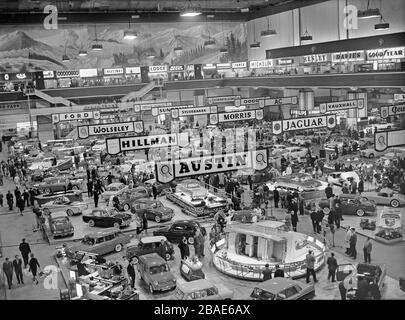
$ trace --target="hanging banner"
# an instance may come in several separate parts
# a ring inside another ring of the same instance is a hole
[[[240,100],[241,97],[239,96],[219,96],[217,97],[209,97],[207,98],[208,104],[224,103],[236,101],[234,100]]]
[[[319,108],[319,112],[322,113],[352,109],[363,109],[364,107],[364,100],[362,99],[352,99],[354,100],[341,101],[328,103],[324,103],[320,104]]]
[[[209,107],[201,107],[191,108],[177,109],[173,109],[171,110],[171,114],[172,118],[177,118],[187,116],[202,115],[204,114],[217,113],[217,106],[213,106]]]
[[[366,54],[367,58],[367,60],[371,60],[392,59],[401,59],[405,58],[405,47],[398,47],[394,48],[380,49],[371,50],[367,50]]]
[[[210,115],[210,123],[212,124],[216,124],[219,122],[240,121],[248,120],[253,119],[262,120],[263,118],[263,110],[259,109],[255,110],[241,111],[239,111],[223,113],[213,114]]]
[[[296,96],[292,96],[290,97],[272,98],[266,98],[265,101],[265,106],[279,105],[286,104],[298,104],[298,97]]]
[[[281,134],[282,132],[291,131],[302,130],[306,129],[327,127],[328,128],[334,128],[336,125],[336,117],[335,113],[330,115],[311,117],[297,118],[279,121],[273,121],[272,126],[273,130],[273,134]]]
[[[267,168],[267,149],[262,150],[255,150],[251,151],[218,155],[199,157],[184,159],[178,159],[174,161],[158,162],[155,166],[156,180],[162,183],[167,183],[177,178],[181,178],[199,175],[231,171],[242,169],[252,168],[256,170],[262,170]]]
[[[389,116],[393,116],[403,114],[405,114],[405,105],[394,105],[390,106],[382,106],[381,109],[381,118],[386,118]]]
[[[401,209],[395,208],[390,208],[384,207],[382,211],[379,214],[378,225],[377,227],[394,230],[401,229],[402,227],[402,214]]]
[[[78,136],[80,139],[84,139],[90,136],[104,135],[120,133],[127,133],[132,132],[139,133],[143,132],[144,128],[143,121],[135,121],[131,122],[112,123],[104,124],[91,125],[81,126],[77,126]]]
[[[100,119],[100,111],[89,111],[87,112],[76,112],[68,113],[52,114],[52,122],[55,123],[66,121],[86,120],[91,119]]]
[[[354,51],[342,52],[332,53],[332,62],[336,63],[337,62],[344,62],[357,61],[361,61],[365,59],[365,55],[364,51],[360,50],[361,51]]]
[[[231,64],[233,65],[231,65],[233,69],[240,69],[247,68],[247,63],[246,61],[244,62],[235,62]]]
[[[160,66],[149,66],[149,73],[154,73],[167,72],[168,70],[168,65],[162,65]]]
[[[401,146],[405,145],[405,130],[393,130],[391,131],[387,131],[375,132],[374,135],[374,146],[376,151],[383,151],[390,147]]]
[[[174,133],[162,135],[138,136],[131,137],[113,138],[106,138],[107,153],[114,155],[122,152],[139,150],[151,148],[157,148],[177,146],[186,146],[189,141],[188,132],[178,134]]]
[[[402,93],[398,94],[394,94],[394,101],[401,101],[405,100],[405,93]]]
[[[181,109],[192,108],[195,106],[192,104],[188,105],[174,106],[167,106],[163,107],[155,108],[152,109],[152,115],[155,116],[163,114],[170,114],[172,109]]]

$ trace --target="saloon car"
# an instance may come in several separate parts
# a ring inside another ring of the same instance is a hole
[[[283,152],[282,150],[281,155],[285,156],[283,157],[288,157],[293,159],[300,158],[305,158],[308,152],[308,149],[299,147],[287,147]]]
[[[250,296],[254,300],[305,300],[312,299],[315,295],[315,288],[313,284],[306,284],[299,281],[286,278],[277,277],[263,282],[256,286]]]
[[[41,206],[43,209],[44,214],[49,214],[50,212],[57,211],[62,211],[66,212],[68,216],[78,215],[82,213],[83,213],[84,210],[88,208],[87,204],[86,204],[82,202],[72,202],[68,197],[64,196],[60,196],[54,200],[45,203]]]
[[[65,250],[66,255],[69,259],[79,261],[83,258],[84,254],[83,252],[88,253],[92,253],[96,254],[103,255],[113,252],[120,252],[126,244],[130,243],[131,236],[123,233],[116,228],[109,228],[103,230],[88,234],[83,238],[81,242],[67,247]]]
[[[372,216],[376,215],[376,204],[368,200],[363,197],[358,195],[348,194],[342,194],[338,196],[341,201],[341,210],[342,214],[352,215],[356,215],[360,217],[365,215]],[[329,199],[324,198],[320,200],[319,205],[324,211],[327,215],[330,211],[330,203]]]
[[[206,229],[200,225],[197,221],[187,220],[179,220],[168,226],[164,227],[157,230],[153,231],[153,236],[164,236],[171,242],[177,243],[185,236],[189,244],[194,244],[194,236],[197,229],[200,229],[203,235],[206,236]]]
[[[86,224],[87,222],[90,227],[98,226],[96,227],[113,227],[119,229],[119,228],[129,226],[132,220],[132,215],[127,213],[122,213],[118,212],[115,208],[108,209],[100,208],[96,208],[92,210],[83,214],[82,219]]]
[[[208,280],[204,279],[199,279],[188,282],[185,282],[178,285],[172,297],[172,300],[231,300],[234,296],[234,292],[223,285],[218,283],[213,283]]]
[[[306,136],[301,136],[297,135],[293,137],[288,139],[287,141],[291,144],[299,146],[303,146],[304,147],[312,143],[312,139],[311,138]]]
[[[54,238],[57,237],[69,236],[73,236],[74,232],[74,228],[69,218],[65,212],[54,212],[48,215],[48,224],[51,232]]]
[[[47,193],[51,193],[63,191],[67,191],[67,187],[69,182],[69,180],[63,177],[49,177],[51,178],[46,178],[40,183],[33,186],[38,188],[41,192]],[[82,181],[71,181],[72,185],[72,190],[80,190],[82,185]]]
[[[274,144],[272,150],[271,155],[275,156],[280,155],[282,154],[280,153],[284,153],[283,152],[287,147],[284,145]]]
[[[354,181],[358,184],[360,180],[360,178],[357,173],[353,171],[348,171],[350,172],[333,172],[328,175],[327,180],[329,184],[341,186],[346,182],[349,182],[349,179],[354,179]]]
[[[167,261],[171,259],[174,253],[174,249],[172,244],[163,236],[150,236],[141,238],[137,244],[131,244],[127,246],[126,255],[129,261],[132,258],[136,262],[138,262],[140,256],[147,254],[154,253],[158,253],[162,244],[162,239],[166,246],[165,254],[163,258]]]
[[[144,187],[140,186],[132,189],[127,189],[121,193],[118,197],[119,201],[118,209],[122,211],[127,211],[131,209],[138,201],[139,200],[143,198],[149,198],[148,190]]]
[[[116,183],[112,183],[107,186],[106,187],[104,192],[102,195],[103,199],[106,201],[108,201],[111,197],[115,196],[119,196],[121,194],[125,191],[128,190],[128,186],[122,183],[118,182]]]
[[[171,220],[174,216],[174,210],[170,208],[165,207],[159,200],[147,199],[138,199],[132,206],[131,212],[142,218],[145,213],[147,220],[152,220],[158,223]]]
[[[374,158],[378,156],[381,156],[388,152],[388,150],[382,151],[377,151],[373,148],[369,148],[361,151],[361,156],[367,158]]]
[[[363,192],[361,196],[365,199],[370,200],[374,202],[379,205],[389,205],[395,208],[405,205],[405,196],[388,188],[384,188],[377,192],[375,191]]]

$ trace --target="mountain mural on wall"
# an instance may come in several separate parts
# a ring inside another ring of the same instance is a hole
[[[14,27],[2,27],[0,31],[0,72],[20,72],[40,70],[68,70],[86,68],[107,68],[119,66],[156,65],[166,63],[171,64],[216,63],[230,60],[235,61],[242,61],[247,60],[247,39],[245,23],[226,22],[222,23],[204,23],[152,24],[132,25],[132,30],[138,32],[138,38],[134,40],[124,40],[124,33],[128,26],[120,24],[107,25],[65,26],[56,30],[46,30],[41,26],[29,26],[18,30]],[[96,41],[95,30],[97,30],[97,42],[103,45],[103,51],[92,52],[91,47]],[[204,40],[213,39],[217,42],[214,48],[204,48]],[[219,54],[219,49],[225,45],[228,49],[228,54]],[[88,55],[84,57],[78,57],[79,50],[87,50]],[[175,53],[174,48],[179,46],[183,47],[183,52]],[[71,60],[62,62],[62,57],[66,53]],[[147,58],[150,52],[154,52],[155,58]]]

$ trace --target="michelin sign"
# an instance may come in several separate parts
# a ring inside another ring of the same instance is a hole
[[[119,133],[131,133],[129,132],[139,133],[143,132],[144,128],[143,121],[134,121],[130,122],[112,123],[92,125],[80,126],[77,127],[78,132],[78,136],[80,139],[84,139],[90,136],[105,135]]]

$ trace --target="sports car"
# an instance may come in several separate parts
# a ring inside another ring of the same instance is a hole
[[[405,204],[405,196],[392,190],[392,189],[387,188],[383,188],[378,192],[375,191],[365,192],[362,193],[362,197],[369,200],[374,201],[376,204],[381,205],[389,205],[395,208],[399,207]]]
[[[118,183],[120,182],[116,183],[112,183],[108,185],[105,189],[105,191],[102,195],[103,199],[106,201],[108,201],[111,197],[116,195],[118,196],[122,193],[128,189],[128,186],[122,183]]]
[[[119,195],[118,196],[119,202],[118,209],[121,211],[127,211],[131,209],[138,200],[145,198],[149,198],[149,194],[147,189],[144,187],[140,186],[135,188],[129,189],[127,189]]]
[[[305,300],[312,299],[315,295],[315,288],[313,284],[306,284],[299,281],[286,278],[277,277],[263,282],[254,288],[254,289],[250,296],[254,300]]]
[[[338,196],[341,201],[341,213],[349,215],[356,215],[360,217],[367,215],[372,216],[376,215],[376,207],[375,203],[368,200],[361,196],[350,194],[342,194]],[[329,199],[324,198],[320,200],[319,205],[324,211],[327,215],[330,211],[330,203]]]
[[[80,190],[70,190],[66,192],[58,192],[46,194],[42,194],[35,196],[34,200],[37,200],[39,205],[41,206],[48,202],[55,200],[60,197],[62,196],[66,197],[72,202],[79,202],[83,201],[82,191]]]
[[[357,173],[353,171],[349,171],[351,172],[333,172],[329,174],[327,180],[329,184],[335,185],[342,186],[344,182],[350,183],[349,182],[348,178],[353,178],[356,183],[359,183],[360,179]]]
[[[46,203],[42,205],[43,211],[45,214],[49,214],[50,212],[59,211],[64,211],[66,212],[68,216],[78,215],[82,213],[88,206],[85,203],[81,202],[73,202],[68,198],[64,196],[61,196],[54,200]]]

